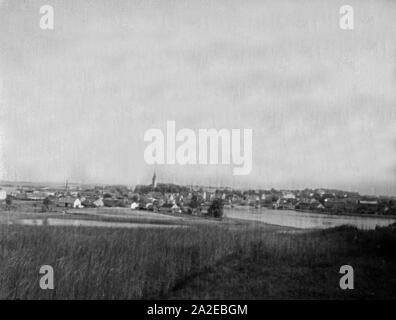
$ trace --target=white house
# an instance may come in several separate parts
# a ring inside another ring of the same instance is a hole
[[[97,207],[102,207],[104,206],[103,199],[101,198],[98,199],[93,202],[93,204]]]
[[[5,190],[0,190],[0,201],[3,200],[5,200],[7,196],[7,194]]]
[[[73,204],[73,208],[82,208],[84,207],[81,203],[80,199],[77,198],[74,202]]]

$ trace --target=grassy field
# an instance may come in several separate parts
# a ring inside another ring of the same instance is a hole
[[[123,299],[172,298],[181,299],[200,298],[237,299],[352,298],[396,298],[396,230],[391,228],[384,228],[373,231],[361,231],[348,227],[301,233],[283,232],[281,228],[260,224],[254,225],[208,224],[179,229],[121,229],[103,228],[0,225],[0,299]],[[339,267],[345,264],[351,264],[355,270],[355,290],[344,291],[339,289]],[[55,274],[55,290],[40,290],[39,285],[39,267],[45,264],[53,266]]]

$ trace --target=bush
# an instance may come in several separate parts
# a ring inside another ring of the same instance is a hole
[[[12,204],[12,197],[8,195],[7,194],[5,201],[7,206],[11,206]]]
[[[88,208],[92,208],[96,207],[93,203],[93,202],[87,199],[86,199],[81,203],[84,207]]]
[[[200,205],[200,203],[197,196],[195,195],[193,195],[190,202],[189,206],[193,209],[198,208]]]
[[[43,201],[43,205],[47,207],[51,204],[52,204],[52,202],[49,197],[46,197]]]
[[[219,218],[223,217],[224,211],[223,207],[224,207],[223,201],[220,199],[214,199],[211,204],[208,210],[208,214],[211,216],[218,218]]]
[[[49,206],[53,203],[52,202],[49,197],[46,197],[43,201],[42,212],[46,212],[49,210]]]
[[[119,199],[112,199],[106,198],[102,200],[104,201],[103,202],[105,207],[126,207],[126,205],[124,201]]]

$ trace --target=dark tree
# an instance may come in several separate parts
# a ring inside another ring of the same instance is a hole
[[[199,207],[200,203],[197,196],[195,195],[193,195],[190,202],[189,206],[194,209]]]
[[[51,199],[50,201],[49,197],[46,197],[43,201],[43,205],[48,209],[51,203]]]
[[[8,195],[7,194],[5,201],[7,206],[11,206],[12,204],[12,197]]]
[[[219,218],[223,217],[224,211],[224,205],[222,200],[220,199],[214,199],[211,204],[208,210],[208,214],[211,216],[218,218]]]

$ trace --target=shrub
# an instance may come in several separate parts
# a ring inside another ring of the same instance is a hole
[[[52,204],[52,201],[48,198],[50,197],[46,197],[43,201],[43,205],[47,207],[51,204]]]
[[[114,199],[104,198],[103,201],[105,207],[126,207],[126,205],[124,201],[120,199]]]
[[[52,202],[49,197],[46,197],[43,201],[42,212],[46,212],[49,210],[49,206],[53,203]]]
[[[12,197],[8,195],[7,196],[5,200],[6,204],[7,205],[9,206],[12,205]]]
[[[211,204],[208,210],[208,214],[211,216],[218,218],[220,218],[222,217],[224,213],[224,208],[223,210],[224,205],[222,200],[220,199],[214,199]]]
[[[200,205],[200,203],[197,196],[195,195],[193,195],[190,202],[189,206],[193,209],[198,208]]]

